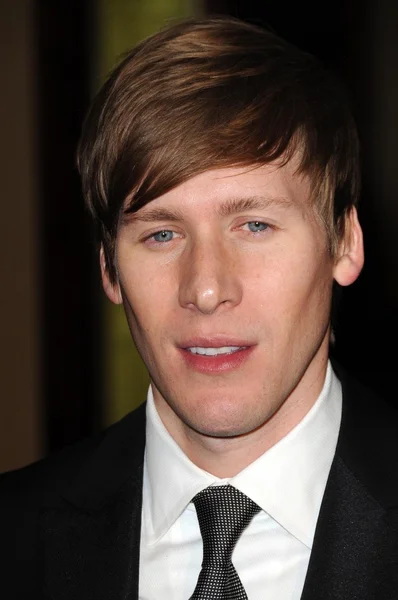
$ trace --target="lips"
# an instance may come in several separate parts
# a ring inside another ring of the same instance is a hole
[[[216,336],[209,338],[195,338],[184,341],[179,347],[180,353],[186,365],[189,369],[206,374],[214,374],[238,369],[249,356],[255,347],[253,343],[240,339]]]

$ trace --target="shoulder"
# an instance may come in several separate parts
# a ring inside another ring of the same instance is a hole
[[[73,523],[75,515],[84,515],[111,500],[124,486],[127,481],[135,481],[137,490],[141,488],[142,468],[145,444],[145,410],[143,406],[109,428],[42,460],[18,470],[5,473],[0,477],[0,545],[2,556],[0,563],[0,572],[2,580],[2,589],[12,590],[10,598],[24,598],[42,586],[44,539],[48,532],[46,521],[49,515],[54,515],[53,525],[62,522],[64,515],[69,515]],[[20,576],[22,564],[24,576]]]
[[[392,435],[391,441],[395,443],[398,450],[398,437],[396,440],[396,434],[398,431],[398,398],[390,398],[388,400],[367,386],[338,366],[334,364],[334,368],[342,384],[343,400],[343,422],[350,426],[352,426],[363,433],[378,432],[386,434],[390,431]]]
[[[131,453],[143,451],[145,436],[145,410],[143,404],[135,411],[129,414],[120,421],[106,429],[65,448],[56,453],[20,469],[7,472],[0,475],[0,507],[7,505],[14,507],[23,505],[33,507],[53,504],[64,490],[73,485],[75,481],[81,479],[84,471],[92,465],[100,464],[108,461],[118,463],[120,456],[126,455],[128,445]]]
[[[383,506],[396,506],[398,502],[398,410],[393,399],[389,402],[339,368],[335,369],[342,384],[343,398],[342,420],[336,453],[341,457],[346,465]]]
[[[28,465],[22,468],[4,473],[0,475],[0,505],[7,500],[12,503],[24,503],[32,501],[41,502],[45,496],[56,492],[58,488],[74,477],[78,472],[81,466],[101,443],[107,432],[102,433],[83,440],[65,448],[55,454]]]

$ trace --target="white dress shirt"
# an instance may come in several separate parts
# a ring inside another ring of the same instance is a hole
[[[315,404],[299,424],[274,446],[234,477],[227,479],[220,479],[204,471],[191,462],[166,430],[155,408],[151,388],[148,393],[147,414],[147,436],[144,469],[139,595],[140,600],[188,600],[195,589],[202,562],[202,540],[194,506],[191,500],[197,493],[208,486],[229,483],[239,489],[262,508],[243,533],[234,550],[232,560],[250,600],[300,600],[310,557],[318,514],[336,447],[341,417],[342,395],[341,386],[329,363],[323,389]]]

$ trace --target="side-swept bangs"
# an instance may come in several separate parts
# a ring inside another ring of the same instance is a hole
[[[133,212],[192,177],[206,170],[223,167],[259,165],[279,160],[283,163],[298,155],[298,171],[310,178],[314,202],[327,230],[332,253],[343,230],[345,213],[357,200],[359,186],[357,134],[344,94],[335,80],[316,59],[261,28],[228,18],[186,21],[164,30],[141,43],[126,56],[97,95],[84,125],[78,159],[86,202],[98,226],[110,276],[115,279],[114,248],[121,211]]]

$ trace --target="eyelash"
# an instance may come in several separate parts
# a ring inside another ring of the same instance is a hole
[[[172,230],[166,229],[162,229],[155,232],[150,235],[144,239],[144,242],[152,242],[159,245],[167,243],[175,238],[168,240],[156,240],[155,237],[164,234],[171,234],[174,236],[176,232]],[[263,221],[257,220],[248,221],[239,226],[240,228],[254,224],[257,226],[264,226],[264,228],[259,231],[253,231],[249,230],[252,234],[257,235],[265,232],[272,227],[267,223]]]

